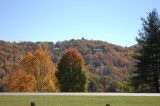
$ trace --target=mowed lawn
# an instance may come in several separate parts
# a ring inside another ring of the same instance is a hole
[[[35,102],[36,106],[106,106],[106,104],[110,104],[110,106],[160,106],[160,97],[151,97],[127,96],[52,96],[40,96],[36,95],[38,96],[0,96],[0,106],[31,106],[31,102]]]

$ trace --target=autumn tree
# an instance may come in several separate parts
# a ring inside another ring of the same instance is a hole
[[[160,88],[159,82],[160,74],[160,19],[156,10],[154,8],[148,15],[147,19],[142,18],[143,24],[142,31],[140,31],[139,36],[139,38],[137,38],[138,45],[139,45],[136,51],[136,54],[133,56],[136,60],[136,64],[137,70],[134,71],[134,75],[135,74],[132,79],[132,83],[135,87],[136,88],[138,87],[140,92],[159,92],[159,86]]]
[[[35,51],[35,54],[30,53],[30,52],[26,55],[24,57],[22,61],[21,60],[21,65],[26,72],[31,75],[32,75],[32,84],[34,91],[42,92],[47,91],[58,91],[58,88],[56,86],[56,77],[54,76],[55,70],[54,64],[52,62],[50,58],[49,52],[48,51],[44,51],[41,49]]]
[[[30,74],[28,74],[24,71],[21,69],[17,68],[13,70],[9,73],[8,79],[7,79],[5,84],[6,86],[6,91],[9,92],[28,92],[32,91],[32,87],[31,83],[32,77]]]
[[[64,51],[62,54],[60,59],[57,65],[57,67],[58,71],[56,71],[56,75],[60,88],[61,92],[82,92],[86,91],[87,77],[86,70],[83,69],[84,62],[83,59],[82,55],[80,53],[79,54],[77,50],[73,48],[69,48],[69,49]]]

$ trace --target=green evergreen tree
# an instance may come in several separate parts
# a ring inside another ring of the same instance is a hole
[[[142,31],[139,32],[139,38],[136,39],[138,43],[138,47],[135,52],[136,52],[134,56],[133,56],[136,60],[136,65],[137,69],[134,71],[134,75],[132,79],[132,84],[136,87],[134,88],[139,89],[139,92],[159,92],[159,88],[160,66],[160,21],[157,10],[155,9],[153,9],[148,15],[147,19],[141,18],[143,19],[141,19],[143,23],[142,22],[143,28],[142,26]]]
[[[82,56],[77,50],[73,48],[70,48],[64,52],[63,53],[57,65],[58,72],[57,70],[55,74],[56,75],[60,89],[61,92],[82,92],[86,91],[87,77],[86,70],[83,69],[84,61]]]

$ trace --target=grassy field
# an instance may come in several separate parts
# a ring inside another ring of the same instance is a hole
[[[106,106],[106,104],[110,104],[110,106],[160,106],[160,97],[144,97],[126,96],[0,96],[0,106],[30,106],[32,101],[36,103],[36,106]]]

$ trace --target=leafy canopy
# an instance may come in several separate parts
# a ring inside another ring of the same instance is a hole
[[[57,77],[61,92],[82,92],[86,91],[87,77],[86,70],[83,69],[84,61],[82,56],[77,50],[73,48],[68,48],[70,49],[66,50],[63,52],[61,57],[57,65],[58,72],[57,70],[56,73],[56,77]]]
[[[30,53],[30,52],[26,55],[24,57],[22,61],[21,60],[21,65],[25,71],[31,75],[32,75],[33,81],[32,79],[33,86],[33,90],[36,91],[40,92],[49,91],[58,91],[58,88],[56,86],[56,77],[54,76],[55,70],[54,64],[53,63],[51,59],[50,58],[49,52],[48,51],[44,51],[41,49],[35,51],[35,54]]]

